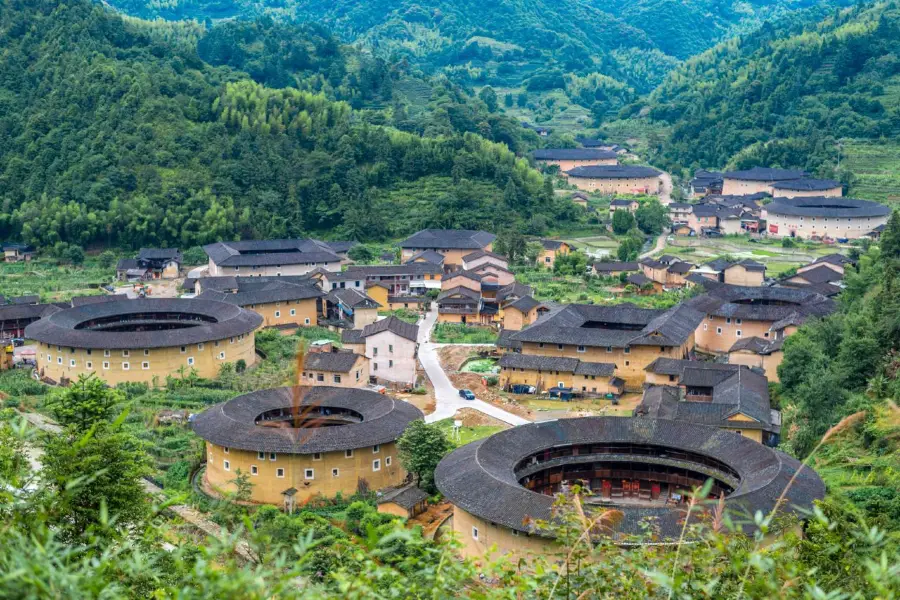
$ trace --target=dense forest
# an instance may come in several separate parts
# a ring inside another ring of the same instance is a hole
[[[401,101],[380,111],[355,111],[352,105],[362,98],[392,98],[393,75],[378,60],[366,63],[315,28],[300,28],[301,38],[273,23],[227,25],[206,33],[129,21],[85,0],[16,0],[0,6],[0,180],[0,238],[17,238],[44,246],[61,241],[85,245],[97,242],[127,246],[166,244],[188,246],[223,238],[295,236],[316,233],[363,240],[402,235],[425,226],[472,226],[495,220],[515,225],[540,214],[547,220],[573,209],[556,201],[542,177],[511,152],[531,133],[445,82],[426,87],[427,106],[412,115]],[[412,182],[431,195],[428,202],[402,191]],[[257,51],[264,44],[274,44],[273,53]],[[294,81],[298,88],[269,88]]]
[[[671,126],[671,133],[655,148],[663,161],[672,167],[743,167],[762,165],[802,168],[824,176],[837,176],[848,182],[852,175],[840,169],[842,138],[889,140],[900,132],[900,11],[895,3],[861,6],[831,13],[824,21],[763,25],[758,31],[721,45],[689,61],[674,71],[646,102],[638,102],[623,111],[624,115],[648,114],[649,119]]]
[[[804,1],[713,2],[709,0],[614,2],[604,3],[583,0],[539,1],[505,0],[494,2],[433,0],[426,2],[411,0],[379,0],[370,2],[307,0],[112,0],[111,4],[128,13],[148,18],[216,20],[225,17],[253,17],[266,14],[283,20],[316,22],[333,29],[347,42],[359,43],[391,61],[406,60],[427,72],[444,72],[461,83],[499,87],[524,87],[532,91],[566,88],[564,77],[603,74],[640,93],[649,91],[679,62],[709,48],[722,39],[758,26],[763,20],[772,19],[815,3]],[[588,108],[594,103],[572,98]]]

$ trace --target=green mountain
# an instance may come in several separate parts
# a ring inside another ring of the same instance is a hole
[[[671,167],[745,167],[758,164],[804,168],[822,175],[837,175],[853,183],[853,170],[861,183],[869,175],[855,161],[863,150],[870,152],[875,141],[886,155],[896,155],[895,139],[900,130],[900,10],[893,2],[835,11],[820,21],[764,25],[759,31],[723,44],[681,65],[645,102],[630,106],[631,116],[641,114],[670,133],[657,144],[660,155]],[[885,197],[885,190],[875,185],[870,196]]]
[[[181,25],[152,24],[124,18],[85,0],[11,0],[0,5],[0,209],[0,239],[19,238],[41,245],[102,242],[129,246],[161,244],[193,245],[221,238],[295,236],[319,233],[365,240],[403,235],[423,226],[474,226],[493,221],[519,226],[537,216],[539,225],[566,214],[572,208],[554,199],[541,176],[509,150],[525,132],[509,119],[488,112],[481,102],[457,97],[453,86],[433,87],[403,74],[387,73],[377,64],[359,66],[353,53],[316,36],[279,44],[280,52],[256,51],[261,40],[239,28],[226,35]],[[393,99],[393,88],[419,81],[432,108],[417,118],[402,115],[404,108],[360,112],[335,98]],[[303,89],[266,87],[238,69],[246,69],[261,81],[279,84],[294,81]],[[390,128],[393,121],[409,122],[411,129],[421,128],[427,135]],[[491,142],[472,130],[504,143]]]

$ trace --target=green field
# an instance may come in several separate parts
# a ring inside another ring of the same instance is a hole
[[[447,436],[455,445],[460,446],[485,438],[505,429],[505,427],[495,426],[485,426],[461,427],[459,432],[460,436],[458,440],[453,439],[452,433],[454,419],[444,419],[435,423]]]
[[[858,198],[874,200],[889,204],[900,204],[900,145],[890,140],[869,141],[865,140],[844,140],[843,145],[843,158],[842,167],[853,173],[853,182],[847,195]]]
[[[0,262],[0,295],[10,297],[35,294],[40,294],[42,302],[65,301],[76,295],[94,295],[102,293],[100,287],[113,281],[115,277],[114,268],[102,268],[95,257],[86,257],[84,264],[79,266],[58,263],[55,259],[40,257],[29,262],[7,263]]]
[[[496,342],[497,336],[493,329],[486,327],[465,325],[450,323],[437,323],[434,328],[432,334],[432,341],[438,343],[475,344],[492,344]]]

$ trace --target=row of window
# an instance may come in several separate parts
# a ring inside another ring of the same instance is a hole
[[[304,372],[302,375],[308,379],[315,380],[316,382],[323,383],[325,382],[325,373]],[[335,384],[340,384],[342,381],[342,376],[339,374],[332,374],[332,382]],[[361,378],[361,370],[357,370],[355,373],[355,378],[358,382]]]
[[[586,346],[582,345],[578,345],[576,348],[577,352],[582,353],[586,352]],[[557,344],[557,349],[561,351],[565,349],[565,344]],[[613,347],[611,346],[606,346],[606,353],[613,353]],[[630,354],[630,347],[624,347],[623,353]],[[545,348],[545,343],[541,342],[537,344],[539,348]],[[661,347],[661,351],[665,351],[663,347]]]
[[[234,342],[243,340],[246,334],[241,334],[229,338],[229,343],[233,344]],[[124,349],[120,351],[123,358],[129,358],[131,355],[131,349]],[[103,350],[103,357],[111,357],[111,350],[107,349]],[[198,351],[202,351],[206,345],[202,342],[196,345]],[[151,349],[143,349],[143,356],[151,356]],[[180,353],[187,353],[187,346],[180,346]],[[93,352],[92,349],[85,349],[86,355],[91,356]],[[217,340],[213,342],[214,347],[219,347],[221,341]],[[75,354],[75,348],[68,348],[70,354]],[[62,346],[57,346],[57,351],[62,353],[63,349]]]
[[[306,468],[304,471],[304,480],[315,480],[315,468]],[[372,471],[377,472],[381,470],[381,459],[376,459],[372,461]],[[285,478],[285,468],[276,468],[276,478]],[[250,465],[250,474],[256,477],[259,473],[258,465]],[[225,471],[230,471],[230,460],[224,459],[223,466]],[[340,472],[339,468],[331,468],[332,477],[339,477]],[[389,456],[385,458],[385,466],[388,467],[392,465],[392,457]]]
[[[378,354],[378,347],[374,346],[373,345],[372,351],[373,349],[373,356],[377,356]],[[388,350],[389,354],[394,352],[394,347],[391,343],[388,346]]]
[[[277,453],[273,452],[267,453],[263,451],[258,451],[257,456],[257,460],[266,460],[267,456],[269,461],[273,462],[277,461]],[[348,449],[344,451],[345,458],[354,458],[354,449]],[[380,445],[377,444],[371,447],[372,454],[380,454]],[[312,453],[312,460],[317,461],[322,459],[322,453]],[[230,454],[230,447],[223,447],[223,454]]]
[[[108,361],[102,361],[102,367],[105,371],[111,368],[111,363]],[[121,370],[130,370],[130,362],[121,362]],[[150,369],[150,361],[143,361],[141,364],[141,368],[145,370]],[[85,361],[85,368],[91,371],[94,367],[92,361]],[[187,357],[187,365],[192,366],[196,363],[194,357]],[[76,359],[69,359],[69,366],[74,369],[77,365]],[[220,352],[217,356],[218,359],[223,360],[226,358],[225,352]],[[63,357],[59,355],[56,359],[58,365],[63,365]],[[47,360],[49,363],[53,363],[53,354],[47,354]]]
[[[721,336],[723,331],[722,327],[717,327],[716,330],[716,334]],[[736,337],[738,338],[742,337],[742,330],[736,330],[735,333]],[[708,331],[708,326],[705,322],[703,327],[704,331]],[[765,333],[766,337],[768,337],[768,333]]]

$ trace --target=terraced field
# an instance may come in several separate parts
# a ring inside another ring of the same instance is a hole
[[[843,145],[843,166],[854,174],[854,182],[849,191],[849,196],[879,201],[888,204],[900,204],[900,144],[887,140],[870,141],[866,140],[844,140]]]

